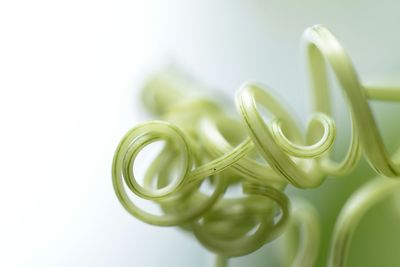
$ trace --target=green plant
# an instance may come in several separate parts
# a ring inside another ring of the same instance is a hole
[[[217,255],[216,266],[226,266],[229,258],[245,255],[253,252],[291,228],[300,228],[301,240],[291,266],[313,266],[319,247],[318,217],[311,205],[301,200],[296,200],[292,207],[284,191],[289,184],[299,188],[316,188],[329,176],[338,177],[351,173],[363,154],[379,176],[360,188],[345,205],[339,217],[334,231],[328,266],[344,266],[353,231],[367,210],[382,198],[400,189],[400,182],[386,177],[398,177],[400,173],[400,152],[391,157],[385,147],[367,100],[400,100],[400,91],[395,88],[367,87],[361,84],[348,56],[334,36],[322,26],[318,25],[305,30],[304,40],[308,58],[313,96],[313,112],[306,131],[302,132],[298,124],[288,110],[264,85],[254,82],[243,84],[236,96],[236,106],[241,120],[229,117],[223,107],[205,95],[199,94],[194,84],[172,73],[159,74],[152,78],[143,91],[144,103],[163,120],[144,123],[135,127],[124,136],[115,153],[112,173],[115,192],[125,209],[139,219],[149,224],[164,226],[179,226],[192,233],[204,246]],[[335,123],[332,117],[326,66],[329,65],[345,94],[351,115],[352,132],[350,145],[344,158],[339,162],[334,161],[331,156],[336,135]],[[141,150],[148,145],[161,140],[165,142],[163,149],[148,168],[142,185],[137,181],[134,171],[135,160]],[[127,188],[141,198],[155,202],[162,208],[164,215],[152,214],[135,205],[129,196]],[[231,197],[226,194],[228,187],[241,187],[243,195]],[[202,193],[200,188],[208,180],[214,189],[211,194]],[[287,238],[288,245],[296,241],[292,238]],[[177,178],[171,179],[178,173]]]

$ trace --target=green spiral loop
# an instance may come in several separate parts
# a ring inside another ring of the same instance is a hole
[[[149,224],[164,226],[179,226],[191,233],[207,248],[218,255],[216,266],[226,266],[229,258],[249,254],[277,237],[294,225],[302,225],[304,246],[300,248],[292,266],[313,266],[318,250],[319,235],[310,230],[318,227],[317,216],[309,205],[303,204],[292,210],[284,190],[289,184],[299,188],[314,188],[319,186],[327,176],[342,176],[351,172],[364,154],[372,168],[379,174],[386,177],[398,177],[400,173],[400,150],[391,157],[385,148],[368,102],[370,100],[400,100],[400,90],[393,88],[367,87],[361,84],[351,61],[335,37],[324,26],[318,25],[305,30],[303,42],[308,57],[314,110],[304,133],[289,111],[267,86],[257,82],[246,82],[236,94],[236,106],[240,120],[230,117],[219,103],[219,97],[212,98],[199,85],[172,72],[157,75],[150,80],[143,92],[143,102],[163,121],[153,121],[137,125],[123,137],[115,152],[112,171],[114,190],[125,209],[135,217]],[[351,117],[351,138],[347,153],[339,163],[331,158],[336,137],[336,126],[332,116],[327,73],[327,65],[331,68],[345,94]],[[357,223],[357,219],[351,219],[345,207],[344,215],[339,220],[332,247],[331,266],[342,266],[337,260],[339,255],[344,255],[347,247],[342,235]],[[148,168],[141,185],[134,172],[136,158],[143,148],[152,143],[161,140],[165,142],[164,147]],[[162,215],[153,214],[139,207],[132,199],[132,194],[157,204],[162,210]],[[243,189],[240,196],[230,197],[227,190],[236,187]],[[365,203],[373,203],[375,189],[370,187],[371,198],[365,197]],[[208,183],[213,189],[211,193],[202,193],[202,187]],[[364,209],[371,205],[363,204]],[[170,178],[177,174],[177,179]]]

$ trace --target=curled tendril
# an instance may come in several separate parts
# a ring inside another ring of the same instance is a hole
[[[400,180],[384,179],[381,176],[370,181],[355,192],[345,204],[337,220],[333,234],[333,237],[331,245],[331,249],[328,261],[328,267],[340,267],[345,266],[345,262],[346,262],[351,239],[355,230],[362,218],[373,206],[389,196],[400,192]]]
[[[135,127],[126,134],[118,146],[114,156],[112,173],[114,189],[121,203],[130,214],[147,223],[162,226],[179,226],[192,233],[206,247],[218,255],[216,265],[225,266],[229,257],[241,256],[252,252],[279,236],[284,231],[288,224],[302,229],[301,239],[303,243],[292,266],[312,266],[317,254],[318,234],[311,230],[318,228],[315,214],[309,206],[303,205],[291,212],[289,201],[283,190],[290,184],[299,188],[313,188],[319,186],[327,176],[342,176],[351,172],[360,159],[362,150],[369,163],[378,174],[388,177],[400,177],[400,151],[391,157],[384,146],[370,107],[367,100],[400,100],[400,90],[393,88],[367,87],[360,83],[356,72],[344,50],[334,36],[320,24],[305,30],[303,43],[308,56],[313,102],[313,112],[304,133],[285,105],[264,85],[254,82],[245,83],[236,94],[236,107],[241,120],[229,117],[216,101],[212,101],[196,84],[170,73],[157,75],[146,85],[143,95],[143,102],[164,121],[146,122]],[[332,116],[327,75],[327,65],[331,68],[346,96],[351,116],[351,139],[347,152],[341,161],[336,162],[331,157],[336,137],[335,123]],[[135,161],[140,151],[148,145],[161,140],[165,142],[163,149],[148,168],[140,185],[134,171]],[[346,241],[341,237],[360,218],[350,219],[346,208],[338,223],[331,258],[331,266],[338,266],[336,260],[343,255]],[[146,200],[156,203],[163,211],[162,215],[153,214],[137,206],[131,198],[132,193]],[[378,190],[368,186],[371,200],[366,197],[358,213],[362,214],[377,194],[391,182],[378,182]],[[226,190],[231,187],[242,187],[243,195],[235,197],[227,197]],[[202,193],[201,187],[208,182],[214,187],[211,194]],[[268,112],[266,121],[263,109]],[[176,179],[170,178],[178,173]]]
[[[301,199],[295,198],[292,213],[291,219],[285,232],[284,238],[284,248],[285,256],[284,260],[287,261],[284,266],[301,267],[314,266],[316,260],[319,252],[320,234],[320,230],[318,214],[314,207],[307,202]],[[296,247],[292,246],[297,243]]]

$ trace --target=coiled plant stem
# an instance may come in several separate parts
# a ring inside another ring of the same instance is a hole
[[[218,103],[204,94],[197,84],[169,73],[157,75],[150,80],[143,92],[144,103],[162,119],[137,125],[126,134],[117,147],[113,161],[112,174],[114,190],[121,203],[130,214],[149,224],[161,226],[178,226],[192,233],[208,249],[217,255],[216,266],[226,266],[228,258],[249,254],[277,238],[291,225],[302,225],[302,243],[292,266],[313,266],[318,250],[319,235],[310,229],[317,229],[317,217],[309,206],[302,205],[303,212],[291,211],[290,202],[284,191],[288,184],[302,189],[318,187],[328,176],[339,177],[351,173],[360,160],[363,153],[373,169],[381,176],[397,178],[400,174],[400,149],[392,157],[385,148],[368,100],[400,101],[400,90],[396,88],[369,87],[361,84],[356,71],[345,51],[333,35],[320,24],[306,30],[303,39],[311,81],[313,111],[304,133],[289,110],[267,86],[257,82],[245,82],[236,95],[235,101],[240,120],[230,117]],[[397,182],[382,179],[362,190],[348,204],[340,216],[333,238],[330,266],[343,266],[351,234],[358,221],[370,206]],[[331,158],[337,134],[331,108],[327,69],[329,65],[346,97],[351,119],[351,141],[344,158],[337,162]],[[148,168],[141,184],[137,178],[134,169],[138,155],[147,145],[159,141],[165,141],[164,147]],[[158,205],[164,212],[160,215],[153,214],[138,206],[132,199],[132,194]],[[228,198],[226,192],[231,188],[242,188],[242,195]],[[209,195],[200,190],[208,183],[213,188]],[[266,121],[262,108],[266,109],[269,120]]]

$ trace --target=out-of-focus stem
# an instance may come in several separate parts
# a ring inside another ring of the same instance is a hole
[[[313,267],[318,256],[320,241],[320,233],[319,218],[317,212],[313,206],[304,200],[297,198],[293,200],[294,206],[291,216],[291,220],[285,237],[284,252],[286,256],[284,260],[286,261],[285,266],[298,267]],[[296,248],[291,245],[297,243]],[[299,243],[295,241],[299,239]]]
[[[228,258],[224,256],[220,255],[217,255],[215,261],[215,267],[228,267]]]
[[[368,210],[369,210],[376,204],[396,191],[400,189],[400,181],[395,179],[391,179],[380,177],[369,182],[353,194],[347,202],[340,213],[334,229],[330,253],[328,260],[328,267],[341,267],[345,266],[352,237],[355,230],[361,220]]]

